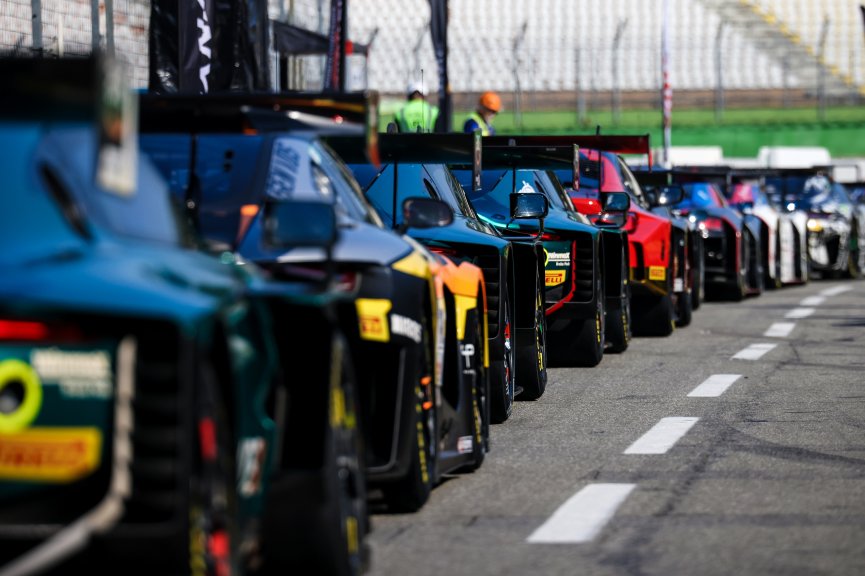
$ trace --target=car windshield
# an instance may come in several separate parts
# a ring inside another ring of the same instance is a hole
[[[834,189],[833,184],[825,175],[797,175],[771,178],[767,180],[767,188],[770,192],[773,201],[790,209],[818,210],[829,204],[842,203],[849,203],[849,199],[845,194]]]
[[[725,206],[720,194],[713,184],[709,183],[702,182],[698,183],[687,183],[683,184],[684,195],[682,200],[676,207],[682,209],[720,207]]]
[[[348,166],[352,172],[360,176],[358,182],[365,181],[364,195],[386,225],[395,228],[402,224],[402,203],[408,198],[414,196],[437,197],[422,166],[418,164],[401,164],[397,166],[390,164],[383,166],[381,170],[376,173],[374,166],[366,164],[352,164]]]
[[[185,242],[188,238],[173,206],[164,180],[146,156],[138,155],[136,181],[130,191],[114,190],[97,185],[94,176],[96,148],[93,132],[90,128],[73,129],[66,128],[50,130],[43,138],[36,155],[37,166],[53,173],[53,185],[62,187],[68,195],[72,197],[88,220],[114,236],[163,244],[178,245]]]

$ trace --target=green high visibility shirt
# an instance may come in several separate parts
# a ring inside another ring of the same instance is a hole
[[[407,102],[405,106],[396,113],[395,120],[398,126],[400,132],[433,132],[439,112],[439,108],[421,99],[417,99]]]

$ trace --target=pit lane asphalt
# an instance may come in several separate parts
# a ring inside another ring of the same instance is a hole
[[[692,324],[665,338],[637,338],[623,355],[607,354],[599,366],[588,369],[552,368],[545,395],[535,402],[518,402],[510,420],[492,428],[491,451],[477,473],[453,476],[435,488],[427,505],[415,515],[374,514],[370,538],[372,576],[619,575],[865,574],[865,281],[833,280],[786,288],[738,303],[707,303],[694,313]],[[577,491],[600,482],[636,485],[591,542],[559,544],[527,542],[528,537]],[[678,415],[700,419],[664,454],[623,454],[627,448],[662,419]],[[719,397],[688,397],[691,391],[715,373],[742,375]],[[827,297],[809,317],[793,319],[784,317],[805,299],[837,286],[849,286],[849,291]],[[731,359],[736,353],[754,343],[778,344],[758,360]],[[785,338],[763,336],[774,322],[795,322],[795,329]]]

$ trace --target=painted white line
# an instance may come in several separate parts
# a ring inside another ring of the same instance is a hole
[[[664,454],[681,438],[685,435],[688,430],[700,419],[695,417],[668,417],[662,419],[652,428],[625,450],[623,454]]]
[[[825,296],[812,296],[804,299],[800,302],[800,306],[810,307],[822,305],[825,302],[826,298]]]
[[[804,318],[809,316],[815,312],[815,308],[798,307],[791,310],[785,314],[785,318],[799,319]]]
[[[852,290],[852,287],[840,285],[830,288],[825,289],[820,292],[821,295],[826,296],[835,296],[848,291]]]
[[[553,513],[547,521],[535,530],[526,540],[531,543],[582,543],[591,541],[612,517],[617,509],[636,486],[635,484],[590,484],[572,496]]]
[[[741,375],[737,374],[717,374],[711,376],[689,393],[688,397],[717,397],[724,393]]]
[[[757,360],[765,354],[775,348],[778,344],[761,343],[753,344],[735,354],[731,359],[753,360]]]
[[[797,325],[793,322],[777,322],[772,324],[766,332],[764,332],[763,336],[768,337],[784,338],[788,336]]]

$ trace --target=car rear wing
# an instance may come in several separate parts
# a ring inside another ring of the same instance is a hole
[[[482,160],[481,134],[447,133],[379,133],[378,138],[379,157],[382,164],[444,164],[457,167],[471,167],[473,175],[473,186],[476,191],[481,188],[480,179]],[[325,136],[324,141],[347,163],[352,164],[367,162],[361,154],[362,149],[358,136]]]
[[[361,136],[364,140],[361,148],[369,161],[379,164],[378,139],[378,112],[379,94],[374,91],[352,93],[319,93],[297,92],[263,93],[220,93],[197,95],[175,94],[141,94],[140,127],[142,133],[240,133],[249,134],[291,131],[315,132],[320,135],[336,134]]]

